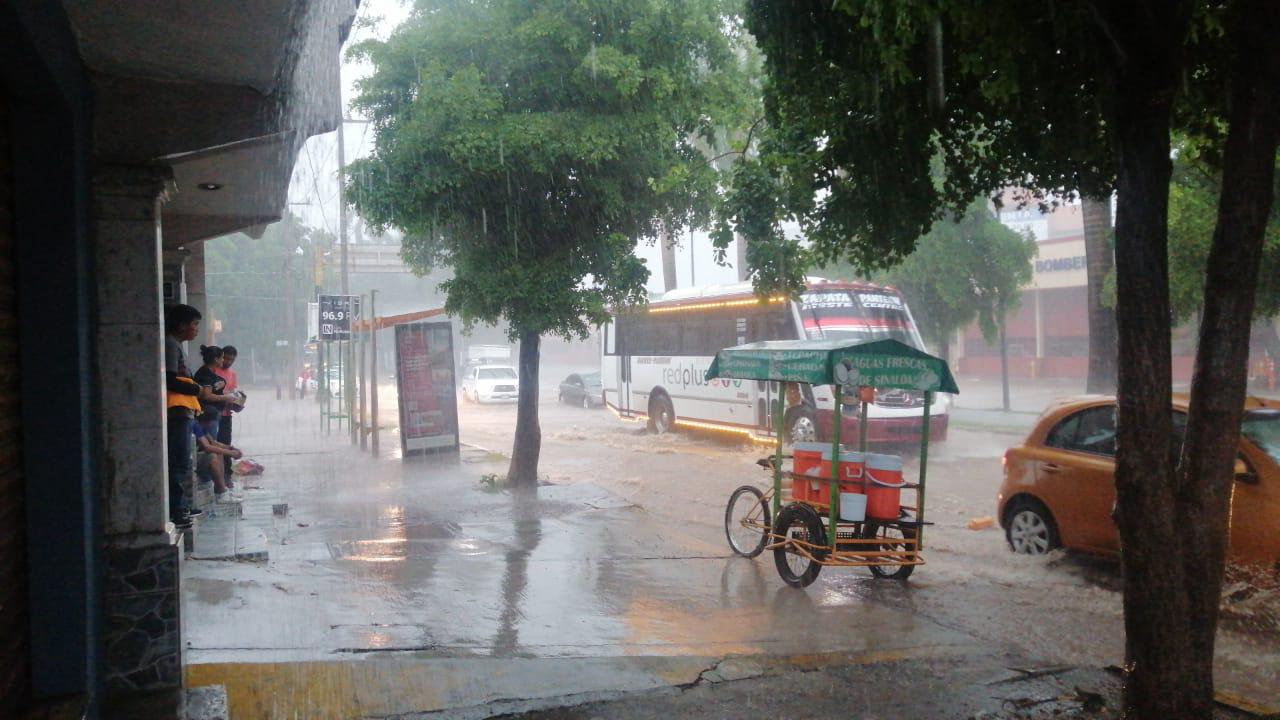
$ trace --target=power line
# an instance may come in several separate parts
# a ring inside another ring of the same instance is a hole
[[[332,228],[329,224],[324,208],[324,200],[321,195],[318,185],[318,173],[315,167],[314,159],[311,152],[311,143],[305,143],[304,149],[311,171],[312,184],[315,192],[315,197],[325,229],[331,236],[334,234]]]

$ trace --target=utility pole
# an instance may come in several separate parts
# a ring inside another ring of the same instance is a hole
[[[377,340],[376,289],[370,291],[370,367],[369,377],[370,383],[370,408],[372,429],[371,450],[372,456],[377,457],[379,453],[379,441],[378,366]]]
[[[362,328],[358,335],[356,345],[359,356],[358,364],[359,388],[359,411],[358,416],[359,420],[358,427],[359,444],[362,450],[366,449],[368,445],[368,417],[366,400],[369,386],[366,373],[368,328]],[[361,323],[365,321],[363,309],[367,306],[366,296],[362,294],[361,299],[362,316]]]
[[[291,269],[293,251],[287,251],[281,269],[286,306],[286,321],[288,329],[287,346],[283,348],[286,368],[277,384],[277,400],[281,395],[279,381],[288,384],[290,399],[296,398],[296,390],[290,376],[290,369],[296,365],[297,358],[296,345],[296,312],[294,296],[294,282]],[[292,245],[292,240],[287,244]]]
[[[340,247],[340,270],[341,292],[344,296],[349,294],[349,277],[347,227],[348,222],[344,191],[345,149],[345,125],[348,120],[344,115],[340,120],[337,133],[338,177],[338,187],[337,198],[339,206],[339,226],[338,231]],[[341,71],[338,75],[338,97],[341,97],[342,88]]]

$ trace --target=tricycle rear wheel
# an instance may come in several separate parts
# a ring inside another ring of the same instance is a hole
[[[878,546],[878,550],[892,550],[897,551],[906,550],[910,547],[901,541],[916,538],[916,530],[908,528],[904,528],[896,524],[868,522],[864,525],[863,539],[881,538],[883,543]],[[916,565],[870,565],[869,570],[878,578],[902,580],[908,580]]]
[[[816,546],[825,547],[827,543],[826,533],[820,517],[812,507],[800,503],[793,503],[780,511],[774,525],[774,534],[786,538],[803,541]],[[774,549],[775,564],[781,578],[789,585],[795,587],[805,587],[815,581],[823,566],[818,561],[825,557],[826,552],[812,547],[806,548],[811,558],[784,547]]]

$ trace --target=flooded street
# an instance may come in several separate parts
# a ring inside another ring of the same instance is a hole
[[[968,530],[968,520],[993,514],[1002,450],[1014,437],[955,426],[931,458],[927,563],[906,583],[874,579],[866,570],[828,568],[804,591],[788,587],[778,578],[769,552],[751,561],[731,555],[723,534],[724,501],[735,486],[768,481],[754,463],[768,448],[704,434],[653,435],[605,410],[563,406],[544,387],[542,413],[544,483],[535,497],[483,489],[481,476],[505,473],[516,407],[459,402],[464,445],[461,454],[399,460],[395,431],[383,432],[383,457],[375,460],[352,449],[344,432],[321,433],[314,402],[264,401],[245,417],[243,446],[269,469],[262,477],[244,479],[245,523],[257,522],[270,548],[266,563],[187,560],[183,610],[191,681],[226,683],[233,707],[254,717],[271,703],[350,702],[351,712],[372,715],[484,706],[505,699],[619,692],[688,683],[727,657],[816,657],[922,661],[977,654],[1014,654],[1059,663],[1105,666],[1123,658],[1118,570],[1113,563],[1058,553],[1046,559],[1011,555],[999,529]],[[1234,631],[1229,618],[1221,639],[1220,682],[1224,690],[1275,702],[1276,635]],[[476,662],[483,662],[498,679],[476,686]],[[271,506],[288,503],[287,516],[271,515]]]

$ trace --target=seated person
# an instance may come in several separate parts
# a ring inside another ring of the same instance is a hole
[[[197,442],[197,473],[201,478],[210,477],[214,484],[216,502],[235,502],[244,499],[230,491],[225,479],[223,457],[228,457],[233,460],[241,458],[243,454],[240,450],[219,442],[211,436],[199,422],[192,422],[192,432]]]

